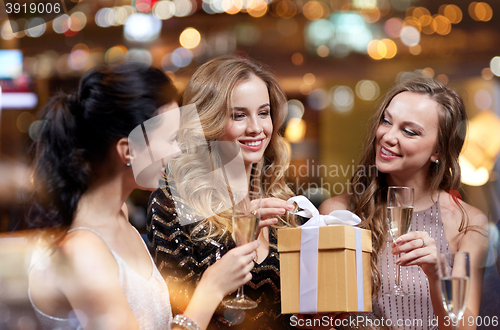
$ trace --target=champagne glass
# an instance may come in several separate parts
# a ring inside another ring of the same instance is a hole
[[[233,228],[233,238],[237,246],[240,246],[255,240],[260,218],[261,207],[262,199],[260,195],[255,193],[237,192],[233,194],[232,220]],[[222,301],[223,305],[228,308],[241,309],[251,309],[257,307],[258,304],[244,295],[243,288],[243,284],[238,290],[235,298],[227,298]]]
[[[388,188],[387,207],[389,230],[394,242],[401,236],[409,232],[411,225],[414,202],[414,188],[397,186],[392,186]],[[396,283],[389,294],[400,296],[406,296],[410,294],[405,292],[401,286],[401,266],[397,265],[396,268]],[[401,254],[397,256],[400,258]]]
[[[438,267],[441,286],[441,294],[444,308],[450,317],[451,324],[454,330],[457,329],[458,322],[462,319],[466,306],[469,290],[470,269],[469,254],[466,252],[458,252],[453,255],[453,271],[447,264],[446,259],[446,255],[441,252],[438,256]]]

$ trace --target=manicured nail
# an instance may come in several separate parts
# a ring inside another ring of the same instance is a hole
[[[399,258],[396,262],[396,263],[398,266],[401,262]]]
[[[403,239],[399,238],[396,240],[396,244],[398,244],[402,242],[402,240]]]

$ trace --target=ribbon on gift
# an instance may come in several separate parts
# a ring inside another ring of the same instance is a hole
[[[290,212],[309,219],[305,224],[301,226],[300,275],[300,292],[299,313],[317,313],[318,250],[319,232],[319,227],[330,225],[341,225],[356,226],[362,221],[358,216],[347,210],[336,210],[327,215],[321,215],[314,205],[304,196],[300,195],[288,199],[288,202],[297,204],[302,210],[297,212]],[[362,258],[362,248],[361,231],[359,227],[355,227],[356,256],[356,270],[358,311],[364,311],[363,269]]]

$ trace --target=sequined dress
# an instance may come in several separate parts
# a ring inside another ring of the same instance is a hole
[[[225,234],[217,240],[207,239],[200,241],[191,240],[189,236],[195,225],[189,225],[181,226],[179,219],[191,217],[184,206],[174,201],[170,194],[170,188],[164,186],[152,193],[149,203],[147,220],[148,242],[151,254],[158,268],[167,282],[170,293],[172,309],[174,315],[182,313],[203,273],[207,268],[236,245],[230,234]],[[281,315],[279,257],[277,250],[272,245],[276,246],[277,240],[275,236],[270,234],[270,248],[269,255],[260,264],[256,264],[252,272],[252,280],[244,286],[244,294],[259,304],[257,308],[244,311],[227,309],[220,304],[210,323],[208,329],[247,329],[251,330],[266,329],[278,330],[283,329],[294,329],[290,325],[290,315]]]
[[[397,256],[392,255],[390,244],[392,240],[389,236],[387,245],[379,256],[378,262],[378,266],[381,276],[381,293],[373,306],[374,314],[380,318],[389,319],[394,328],[399,328],[407,330],[438,329],[437,324],[432,322],[435,317],[429,291],[429,284],[426,275],[419,266],[413,266],[401,267],[401,278],[403,290],[411,294],[411,296],[402,297],[396,296],[387,296],[382,293],[389,292],[395,283],[396,265],[395,263]],[[414,213],[413,216],[410,231],[426,231],[435,241],[438,249],[438,253],[444,253],[450,256],[450,250],[444,232],[438,198],[437,202],[428,209]],[[451,268],[451,261],[448,257],[448,264]]]

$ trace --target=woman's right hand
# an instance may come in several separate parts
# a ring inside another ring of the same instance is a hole
[[[261,243],[257,240],[232,249],[219,260],[208,268],[203,274],[201,279],[199,285],[205,285],[208,290],[220,297],[220,300],[228,294],[233,292],[246,283],[251,280],[252,276],[250,272],[254,266],[255,251]]]
[[[274,216],[280,215],[284,215],[288,211],[293,211],[294,209],[293,204],[281,199],[273,197],[268,198],[263,198],[261,205],[261,213],[260,211],[261,218],[257,232],[256,237],[258,237],[262,229],[268,226],[276,224],[279,220]]]

